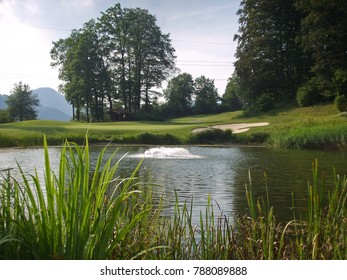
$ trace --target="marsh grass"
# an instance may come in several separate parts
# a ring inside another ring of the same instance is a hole
[[[151,235],[145,235],[146,238],[138,239],[145,232],[150,232],[156,211],[152,207],[147,191],[142,191],[136,177],[139,165],[129,178],[118,178],[114,176],[120,162],[113,163],[114,154],[104,161],[104,155],[106,148],[101,152],[95,166],[91,166],[89,155],[89,146],[87,140],[83,149],[75,144],[67,142],[62,147],[58,172],[53,172],[51,168],[46,138],[44,144],[44,159],[45,163],[44,182],[40,179],[37,171],[32,175],[26,175],[18,165],[21,175],[21,179],[7,178],[1,183],[0,202],[1,206],[0,219],[0,257],[12,259],[90,259],[131,258],[152,248]],[[140,239],[142,242],[133,242]]]
[[[21,178],[15,179],[5,173],[0,181],[0,258],[9,259],[179,259],[303,259],[347,259],[347,179],[336,174],[333,188],[328,188],[324,179],[318,172],[318,162],[314,161],[312,167],[312,182],[308,183],[305,210],[300,212],[293,206],[292,219],[284,223],[277,222],[274,210],[271,206],[266,184],[265,197],[255,198],[253,194],[253,183],[250,175],[244,191],[248,202],[248,213],[234,217],[226,216],[215,201],[209,196],[205,210],[200,212],[198,220],[193,215],[194,198],[181,203],[176,196],[173,216],[163,216],[165,206],[161,197],[155,193],[148,183],[140,182],[137,177],[141,162],[128,178],[115,177],[116,171],[123,160],[114,161],[115,153],[105,160],[104,156],[107,146],[101,152],[96,163],[92,165],[90,157],[88,139],[83,147],[66,141],[61,149],[60,164],[57,171],[52,171],[46,138],[44,144],[44,179],[40,178],[37,171],[33,174],[25,174],[19,165]]]
[[[278,222],[267,191],[264,197],[255,199],[252,192],[252,179],[249,175],[249,181],[246,185],[246,194],[249,212],[233,218],[227,217],[219,208],[218,204],[214,205],[209,197],[205,212],[201,212],[199,223],[193,225],[192,208],[193,200],[186,202],[180,207],[176,205],[174,217],[168,223],[168,230],[163,232],[165,243],[170,249],[172,259],[241,259],[260,260],[289,259],[294,260],[299,259],[303,260],[320,259],[347,259],[347,179],[335,174],[335,185],[325,198],[323,194],[326,186],[318,171],[318,162],[314,161],[312,168],[312,182],[308,184],[306,203],[306,211],[297,213],[293,203],[293,215],[290,221],[283,223]]]

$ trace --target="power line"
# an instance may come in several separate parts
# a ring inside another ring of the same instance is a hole
[[[209,67],[233,67],[233,64],[219,65],[221,64],[187,64],[177,63],[177,65],[184,66],[189,66],[194,67],[198,66]]]
[[[172,41],[187,43],[199,44],[203,44],[218,45],[226,45],[230,46],[231,44],[232,43],[224,42],[214,42],[200,41],[184,40],[182,40],[172,39]]]
[[[224,61],[208,60],[179,60],[177,61],[186,62],[197,62],[212,63],[233,63],[233,61]]]

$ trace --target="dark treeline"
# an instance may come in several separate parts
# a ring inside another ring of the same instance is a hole
[[[175,57],[169,34],[163,34],[156,23],[156,18],[143,9],[124,9],[118,4],[106,10],[97,20],[91,20],[78,30],[73,30],[69,37],[54,42],[51,52],[52,66],[59,68],[59,79],[64,82],[60,85],[60,91],[64,93],[66,98],[73,106],[75,120],[81,120],[81,111],[85,114],[87,120],[102,121],[106,111],[119,107],[130,112],[139,112],[143,106],[145,112],[158,97],[159,93],[155,91],[162,83],[175,69]]]
[[[340,110],[347,110],[346,98],[347,94],[347,1],[343,0],[242,0],[238,11],[239,21],[239,30],[234,39],[238,44],[236,55],[235,72],[229,83],[235,102],[242,102],[249,114],[269,110],[280,105],[297,102],[302,106],[308,106],[321,102],[333,100],[340,105]]]

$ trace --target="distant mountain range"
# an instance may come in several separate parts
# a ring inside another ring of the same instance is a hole
[[[40,101],[40,105],[38,108],[38,119],[45,120],[51,120],[68,121],[72,119],[72,107],[65,99],[65,97],[55,90],[51,88],[39,88],[33,91],[38,97]],[[0,95],[0,109],[5,109],[8,105],[4,102],[8,99],[7,95]]]

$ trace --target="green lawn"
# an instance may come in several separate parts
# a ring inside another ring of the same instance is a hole
[[[141,144],[166,144],[189,143],[191,132],[194,128],[204,127],[219,124],[265,122],[270,122],[268,126],[252,128],[249,132],[243,133],[233,137],[233,142],[245,144],[269,144],[275,146],[293,148],[305,148],[309,147],[320,148],[326,145],[330,148],[347,148],[346,140],[347,130],[347,118],[342,116],[332,105],[322,105],[306,108],[295,108],[279,111],[275,111],[256,117],[244,117],[241,112],[230,112],[212,115],[198,115],[168,120],[163,122],[143,121],[112,122],[104,123],[85,123],[50,121],[36,120],[5,124],[0,124],[0,146],[4,147],[13,146],[23,146],[42,145],[43,135],[46,135],[50,144],[61,144],[64,139],[83,143],[87,131],[91,142],[110,142],[129,144],[134,143]]]

